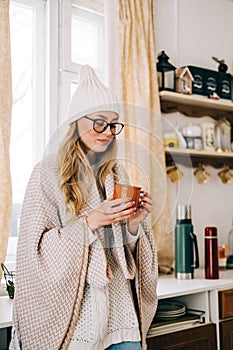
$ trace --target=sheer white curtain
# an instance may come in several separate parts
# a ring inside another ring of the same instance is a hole
[[[119,99],[121,99],[121,88],[120,69],[121,71],[120,64],[120,42],[119,31],[118,8],[118,0],[105,0],[105,5],[104,3],[105,11],[104,9],[105,15],[105,25],[106,59],[106,75],[107,85],[115,92]]]
[[[9,158],[9,150],[10,134],[11,120],[12,98],[11,71],[10,39],[9,24],[9,0],[0,0],[0,172],[1,176],[0,187],[0,263],[4,262],[7,248],[11,217],[12,197],[11,182]],[[1,270],[0,275],[1,277]]]

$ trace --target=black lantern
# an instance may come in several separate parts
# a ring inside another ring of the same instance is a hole
[[[171,64],[168,61],[169,57],[166,55],[165,51],[162,51],[158,56],[157,68],[158,76],[159,90],[175,91],[176,90],[175,85],[175,73],[176,67],[175,67]]]

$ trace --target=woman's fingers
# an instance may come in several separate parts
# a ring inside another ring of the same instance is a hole
[[[122,198],[114,199],[110,198],[105,200],[96,210],[98,217],[99,226],[103,226],[109,224],[126,220],[140,221],[151,213],[152,209],[152,198],[147,192],[143,192],[140,198],[139,208],[135,207],[135,203],[130,197],[126,198]]]
[[[123,198],[119,198],[115,199],[107,200],[112,206],[116,206],[127,203],[131,201],[132,201],[132,197],[127,197]]]
[[[136,210],[134,201],[129,201],[125,202],[125,200],[121,199],[118,200],[113,200],[111,201],[107,200],[102,203],[96,210],[98,212],[102,215],[105,216],[107,216],[108,220],[111,220],[113,215],[127,210],[127,209],[134,208],[135,211]],[[121,215],[122,216],[127,215],[127,212]],[[115,215],[114,218],[115,220]]]
[[[152,198],[149,194],[148,192],[144,192],[144,194],[140,199],[140,208],[146,208],[150,213],[152,209]]]
[[[152,210],[152,201],[144,201],[142,202],[141,203],[141,207],[139,208],[143,209],[147,209],[150,213]]]
[[[129,208],[135,207],[135,202],[131,201],[129,202],[124,202],[118,205],[114,205],[112,208],[114,212],[117,212],[124,211]]]
[[[107,200],[103,202],[103,209],[106,214],[116,213],[131,207],[134,206],[134,201],[133,203],[132,198],[117,198],[119,199],[111,200]]]
[[[135,209],[136,208],[132,207],[131,208],[123,210],[112,215],[112,219],[113,221],[111,222],[115,222],[127,220],[130,216],[134,213]]]

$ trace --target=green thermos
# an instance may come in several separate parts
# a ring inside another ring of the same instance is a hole
[[[177,218],[175,228],[175,277],[178,279],[190,279],[194,278],[194,269],[199,268],[199,257],[197,239],[196,235],[193,232],[193,227],[191,217],[191,206],[182,205],[178,205],[177,210]],[[195,255],[195,260],[193,259]]]

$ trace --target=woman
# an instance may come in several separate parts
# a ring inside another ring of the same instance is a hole
[[[16,296],[14,304],[14,318],[11,344],[10,349],[37,350],[75,349],[82,350],[133,350],[146,349],[146,335],[157,306],[156,288],[157,276],[157,260],[153,234],[145,220],[152,209],[152,201],[148,193],[142,193],[140,207],[136,208],[132,198],[120,199],[113,199],[114,182],[128,184],[128,178],[124,169],[116,159],[116,136],[123,130],[123,124],[119,122],[118,105],[114,95],[98,78],[89,66],[83,66],[80,71],[80,84],[71,102],[69,113],[70,126],[57,156],[50,155],[35,167],[28,185],[22,210],[17,257],[16,278]]]

